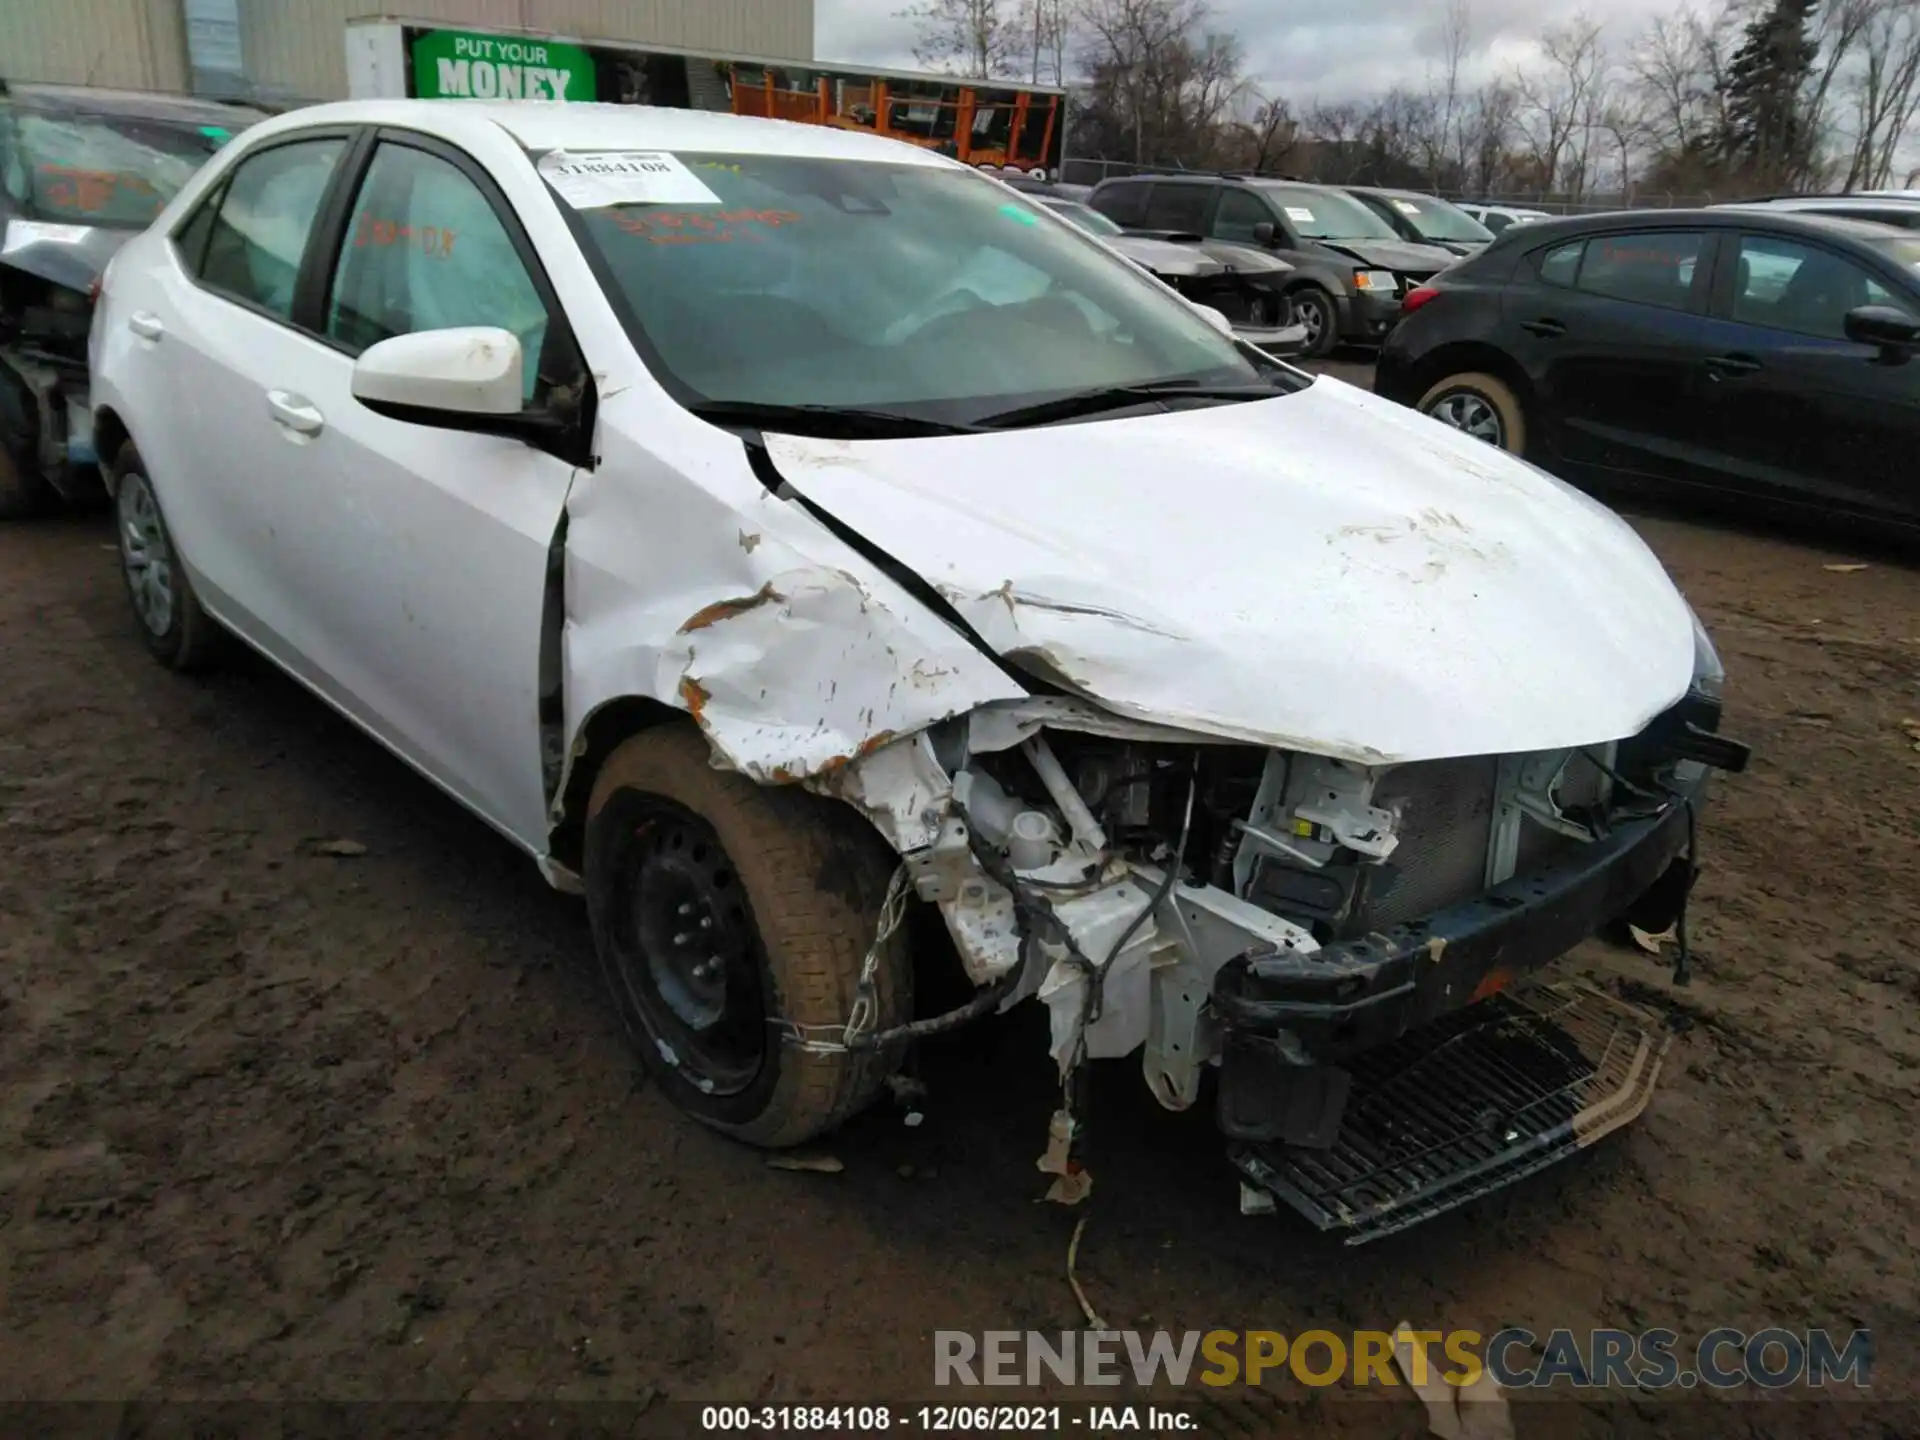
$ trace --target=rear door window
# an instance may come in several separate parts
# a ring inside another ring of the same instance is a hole
[[[1575,283],[1580,290],[1606,298],[1673,309],[1689,309],[1707,237],[1699,232],[1649,232],[1595,238],[1586,243]]]
[[[206,226],[203,251],[198,247],[200,218],[197,214],[179,236],[184,259],[197,263],[197,276],[204,285],[283,320],[290,320],[303,254],[326,188],[346,143],[342,137],[329,137],[274,145],[241,160],[212,204],[214,211]],[[196,255],[186,254],[186,245],[195,243]]]
[[[1570,288],[1575,285],[1586,246],[1585,241],[1578,241],[1551,248],[1538,256],[1538,268],[1542,279],[1552,284]]]

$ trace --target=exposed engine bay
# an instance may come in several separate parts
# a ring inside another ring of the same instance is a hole
[[[89,290],[93,277],[73,252],[74,242],[40,237],[48,229],[79,230],[83,227],[53,227],[16,219],[6,225],[5,253],[0,258],[0,445],[16,472],[44,477],[67,499],[83,488],[97,490],[87,378],[87,349],[92,307]],[[64,268],[73,271],[67,284],[42,272]],[[38,263],[48,251],[65,266]]]
[[[1311,754],[1161,734],[1063,698],[990,706],[867,758],[833,789],[856,802],[912,766],[918,815],[931,843],[902,850],[920,897],[938,903],[971,979],[1012,1002],[1035,996],[1050,1010],[1051,1051],[1069,1098],[1083,1061],[1140,1053],[1148,1087],[1162,1107],[1183,1111],[1198,1100],[1204,1071],[1224,1063],[1219,1119],[1230,1138],[1327,1147],[1339,1140],[1349,1081],[1340,1064],[1436,1018],[1475,1005],[1630,909],[1657,928],[1682,913],[1693,866],[1692,804],[1708,767],[1743,768],[1745,748],[1717,737],[1718,700],[1697,692],[1626,743],[1514,756],[1481,756],[1372,767]],[[1652,1076],[1634,1072],[1643,1106]]]
[[[1241,247],[1213,244],[1198,236],[1167,232],[1132,232],[1111,242],[1189,300],[1225,314],[1238,338],[1283,356],[1298,353],[1306,343],[1304,328],[1297,326],[1293,302],[1284,287],[1294,268],[1276,257],[1253,255]]]

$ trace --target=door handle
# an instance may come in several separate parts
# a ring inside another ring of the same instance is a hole
[[[1564,323],[1548,317],[1543,317],[1538,319],[1521,323],[1521,328],[1537,337],[1545,339],[1559,338],[1566,333],[1566,327]]]
[[[127,322],[128,328],[138,338],[157,342],[164,336],[165,326],[158,316],[146,311],[136,311],[129,315]]]
[[[1758,360],[1744,354],[1731,354],[1709,358],[1704,362],[1710,377],[1717,380],[1745,376],[1758,372],[1762,367]]]
[[[311,435],[319,433],[324,428],[324,420],[319,410],[302,396],[279,390],[269,390],[266,395],[268,411],[274,422],[299,435]]]

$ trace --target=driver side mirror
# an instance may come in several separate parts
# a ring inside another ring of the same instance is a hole
[[[1856,343],[1876,347],[1881,351],[1880,360],[1884,363],[1897,364],[1904,363],[1920,338],[1920,321],[1899,309],[1884,305],[1865,305],[1849,311],[1844,318],[1844,332],[1847,339]]]
[[[1255,224],[1253,231],[1253,236],[1256,243],[1263,246],[1271,247],[1275,244],[1278,233],[1277,228],[1272,221],[1262,221]]]
[[[394,336],[368,347],[354,363],[350,393],[369,408],[393,418],[428,424],[446,424],[455,419],[519,417],[524,407],[522,348],[516,336],[502,328],[479,326],[424,331]]]

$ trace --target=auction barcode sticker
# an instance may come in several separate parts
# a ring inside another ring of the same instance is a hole
[[[719,197],[670,152],[634,151],[579,153],[555,151],[542,157],[537,168],[567,203],[580,210],[632,203],[720,204]]]

